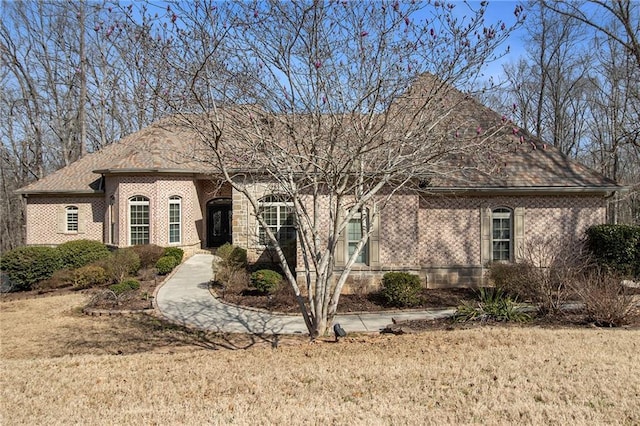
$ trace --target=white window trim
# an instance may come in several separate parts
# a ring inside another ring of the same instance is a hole
[[[71,234],[75,234],[79,233],[80,227],[80,222],[79,207],[72,205],[65,207],[64,215],[65,221],[64,229],[66,233]],[[70,215],[75,215],[75,221],[69,221]],[[70,229],[70,225],[75,224],[75,229]]]
[[[182,243],[182,197],[178,196],[169,196],[168,223],[168,233],[167,240],[169,244],[174,244],[178,245]],[[178,222],[171,222],[171,205],[178,205]],[[178,237],[179,237],[177,241],[171,241],[171,229],[172,225],[178,225]]]
[[[135,195],[128,198],[128,245],[134,245],[132,242],[132,234],[133,226],[140,227],[146,226],[148,230],[148,240],[147,244],[151,243],[151,215],[150,200],[148,197],[140,195]],[[145,225],[133,225],[131,219],[131,206],[147,206],[148,219],[148,223]],[[137,198],[142,198],[142,200],[133,200]]]

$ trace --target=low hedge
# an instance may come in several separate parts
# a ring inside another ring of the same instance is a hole
[[[75,269],[85,266],[98,260],[106,258],[110,256],[110,252],[106,245],[101,242],[93,240],[82,239],[67,242],[62,244],[57,247],[60,253],[63,267]]]
[[[37,246],[24,246],[8,251],[1,256],[0,261],[0,269],[6,273],[12,285],[12,290],[19,291],[27,291],[32,289],[34,285],[43,280],[50,278],[56,270],[61,269],[62,265],[62,260],[60,255],[60,251],[53,247]]]

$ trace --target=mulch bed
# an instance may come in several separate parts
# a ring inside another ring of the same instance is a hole
[[[213,291],[220,300],[233,304],[284,313],[299,313],[299,309],[292,289],[285,285],[273,295],[266,295],[255,290],[249,289],[243,286],[222,286],[214,283]],[[421,294],[421,302],[411,309],[427,309],[457,306],[464,301],[475,299],[475,290],[467,288],[452,288],[450,289],[424,289]],[[374,311],[397,310],[400,308],[386,305],[378,293],[370,294],[345,294],[340,296],[338,308],[339,313],[365,312]]]

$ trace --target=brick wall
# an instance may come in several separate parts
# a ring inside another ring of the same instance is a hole
[[[199,231],[202,221],[202,211],[193,178],[188,176],[108,176],[105,196],[108,201],[113,195],[116,208],[114,209],[117,225],[115,239],[112,243],[119,246],[129,246],[129,215],[128,200],[135,196],[143,196],[149,199],[150,223],[150,243],[162,246],[169,246],[168,237],[168,220],[169,196],[181,196],[182,216],[181,243],[171,245],[186,246],[199,245],[201,241]]]
[[[78,239],[88,239],[102,241],[105,205],[103,196],[80,196],[60,197],[31,195],[27,198],[26,217],[26,245],[55,245]],[[74,206],[78,208],[79,232],[66,232],[64,224],[65,207]]]

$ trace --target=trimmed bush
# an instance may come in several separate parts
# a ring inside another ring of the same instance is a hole
[[[221,258],[222,262],[226,262],[230,257],[233,250],[234,246],[229,243],[226,243],[221,246],[217,248],[215,254],[219,257]]]
[[[276,292],[280,286],[283,279],[282,275],[275,271],[267,269],[261,269],[251,274],[250,281],[252,287],[263,293],[268,294],[272,294]]]
[[[163,252],[163,256],[170,256],[176,259],[176,265],[178,265],[182,262],[184,254],[184,250],[180,248],[176,247],[166,247]]]
[[[39,282],[47,279],[51,277],[55,271],[61,268],[62,264],[60,253],[56,248],[39,246],[28,246],[14,249],[7,252],[0,258],[0,270],[5,271],[15,291],[25,291],[30,290]]]
[[[76,240],[67,242],[62,244],[57,247],[60,253],[63,267],[76,269],[105,258],[109,257],[111,253],[107,247],[102,242],[84,239],[82,240]]]
[[[110,286],[109,289],[117,295],[122,294],[126,292],[136,290],[140,288],[140,283],[135,279],[127,279],[121,282]]]
[[[143,245],[137,245],[129,248],[138,254],[140,261],[141,268],[147,268],[154,267],[156,263],[164,254],[165,249],[164,248],[154,244],[147,244]]]
[[[165,275],[171,272],[178,264],[176,258],[172,256],[163,256],[157,261],[156,266],[159,275]]]
[[[587,229],[587,246],[600,265],[604,266],[619,274],[640,276],[640,226],[603,224],[591,227]]]
[[[381,293],[387,305],[401,307],[407,307],[416,305],[419,301],[419,294],[422,288],[419,276],[403,272],[389,272],[383,275],[382,283],[383,287]]]
[[[73,276],[73,287],[77,290],[84,289],[105,284],[107,280],[107,273],[103,267],[95,265],[87,265],[73,271],[72,278]]]

